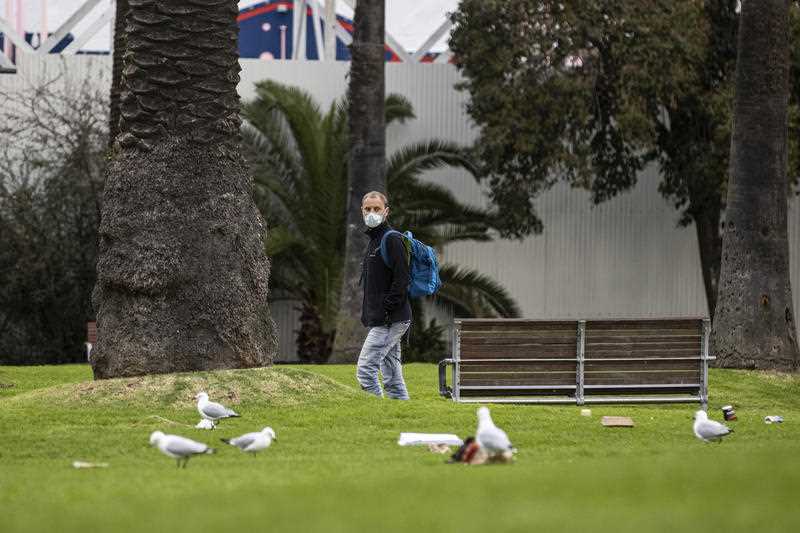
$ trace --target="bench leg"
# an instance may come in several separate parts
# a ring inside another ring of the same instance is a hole
[[[453,359],[444,359],[439,362],[438,366],[439,388],[439,394],[446,398],[452,398],[453,396],[451,388],[447,386],[446,381],[446,374],[447,366],[453,363]]]

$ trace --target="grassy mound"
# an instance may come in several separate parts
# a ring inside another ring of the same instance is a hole
[[[195,395],[201,391],[207,392],[212,400],[221,402],[231,406],[251,401],[270,406],[285,407],[334,398],[352,397],[358,394],[357,390],[325,376],[295,368],[273,367],[241,370],[230,370],[145,376],[66,384],[36,390],[15,396],[11,401],[21,404],[33,404],[68,407],[112,406],[116,405],[189,409],[196,404]]]

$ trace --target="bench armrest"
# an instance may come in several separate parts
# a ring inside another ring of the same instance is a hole
[[[438,364],[439,388],[439,394],[446,398],[452,398],[452,389],[446,385],[446,374],[447,366],[454,363],[453,359],[442,359]]]

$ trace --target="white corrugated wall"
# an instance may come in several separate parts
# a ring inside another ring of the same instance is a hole
[[[444,258],[490,275],[512,292],[526,317],[674,316],[707,314],[694,227],[678,228],[678,213],[658,194],[658,169],[648,168],[640,176],[637,188],[597,207],[590,204],[588,193],[559,184],[537,200],[537,208],[545,227],[543,234],[522,240],[455,244],[445,249]],[[464,110],[465,94],[453,89],[460,77],[452,65],[386,64],[387,91],[403,94],[413,102],[418,119],[390,127],[387,138],[389,152],[409,142],[435,137],[468,144],[475,140],[476,132]],[[254,82],[268,78],[300,86],[317,98],[323,109],[346,92],[347,63],[242,60],[242,79],[239,88],[243,100],[254,97]],[[53,78],[64,68],[64,79],[80,79],[110,68],[110,58],[93,56],[51,56],[20,61],[20,75],[0,76],[0,88],[5,91],[26,87],[23,77]],[[427,178],[448,185],[460,199],[480,206],[486,202],[481,188],[465,172],[443,170],[430,173]],[[281,359],[295,359],[294,342],[298,313],[290,302],[275,302],[272,310],[279,331]],[[800,201],[790,200],[789,228],[795,312],[800,311]]]

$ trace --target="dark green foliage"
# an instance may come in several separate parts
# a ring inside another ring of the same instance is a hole
[[[272,261],[271,298],[284,298],[300,302],[302,315],[298,339],[298,351],[303,360],[321,362],[330,356],[340,302],[345,234],[348,138],[346,100],[335,102],[324,114],[306,91],[269,80],[257,84],[257,98],[243,107],[245,122],[242,130],[245,149],[253,169],[256,201],[270,229],[265,247]],[[412,231],[416,237],[437,248],[458,240],[489,241],[496,217],[491,212],[462,204],[445,187],[420,180],[422,172],[445,167],[460,167],[474,175],[478,168],[463,147],[441,140],[433,139],[404,147],[387,157],[386,166],[391,224],[398,229]],[[453,305],[460,316],[517,316],[519,312],[512,299],[500,285],[475,272],[444,265],[442,272],[443,290],[434,301],[443,305]],[[417,306],[412,334],[413,352],[417,358],[439,358],[444,352],[442,341],[432,341],[441,327],[426,324],[421,307]],[[414,119],[414,113],[410,101],[394,93],[386,99],[386,124]]]
[[[419,321],[413,322],[408,335],[408,342],[401,345],[402,359],[405,362],[437,362],[444,358],[449,357],[448,346],[445,338],[446,326],[438,324],[434,317],[427,325],[424,321]]]
[[[0,144],[5,148],[0,160],[0,332],[0,363],[34,364],[85,361],[84,343],[87,321],[93,319],[91,292],[94,284],[100,197],[107,139],[107,109],[103,95],[86,87],[70,87],[59,94],[44,86],[35,91],[2,96],[8,104],[6,121],[0,129]]]
[[[450,43],[466,81],[461,86],[471,97],[466,110],[482,130],[475,149],[485,168],[494,204],[503,208],[502,233],[517,237],[543,229],[533,200],[559,180],[590,190],[593,203],[605,201],[635,185],[638,172],[652,161],[659,165],[663,177],[659,191],[681,211],[681,224],[696,224],[710,313],[714,311],[721,247],[720,226],[729,155],[737,27],[736,0],[583,0],[568,2],[529,0],[464,0],[452,17],[456,24]],[[790,176],[798,175],[797,149],[790,154]],[[792,129],[798,125],[794,91],[792,110]],[[792,7],[792,25],[798,33],[797,6]]]

